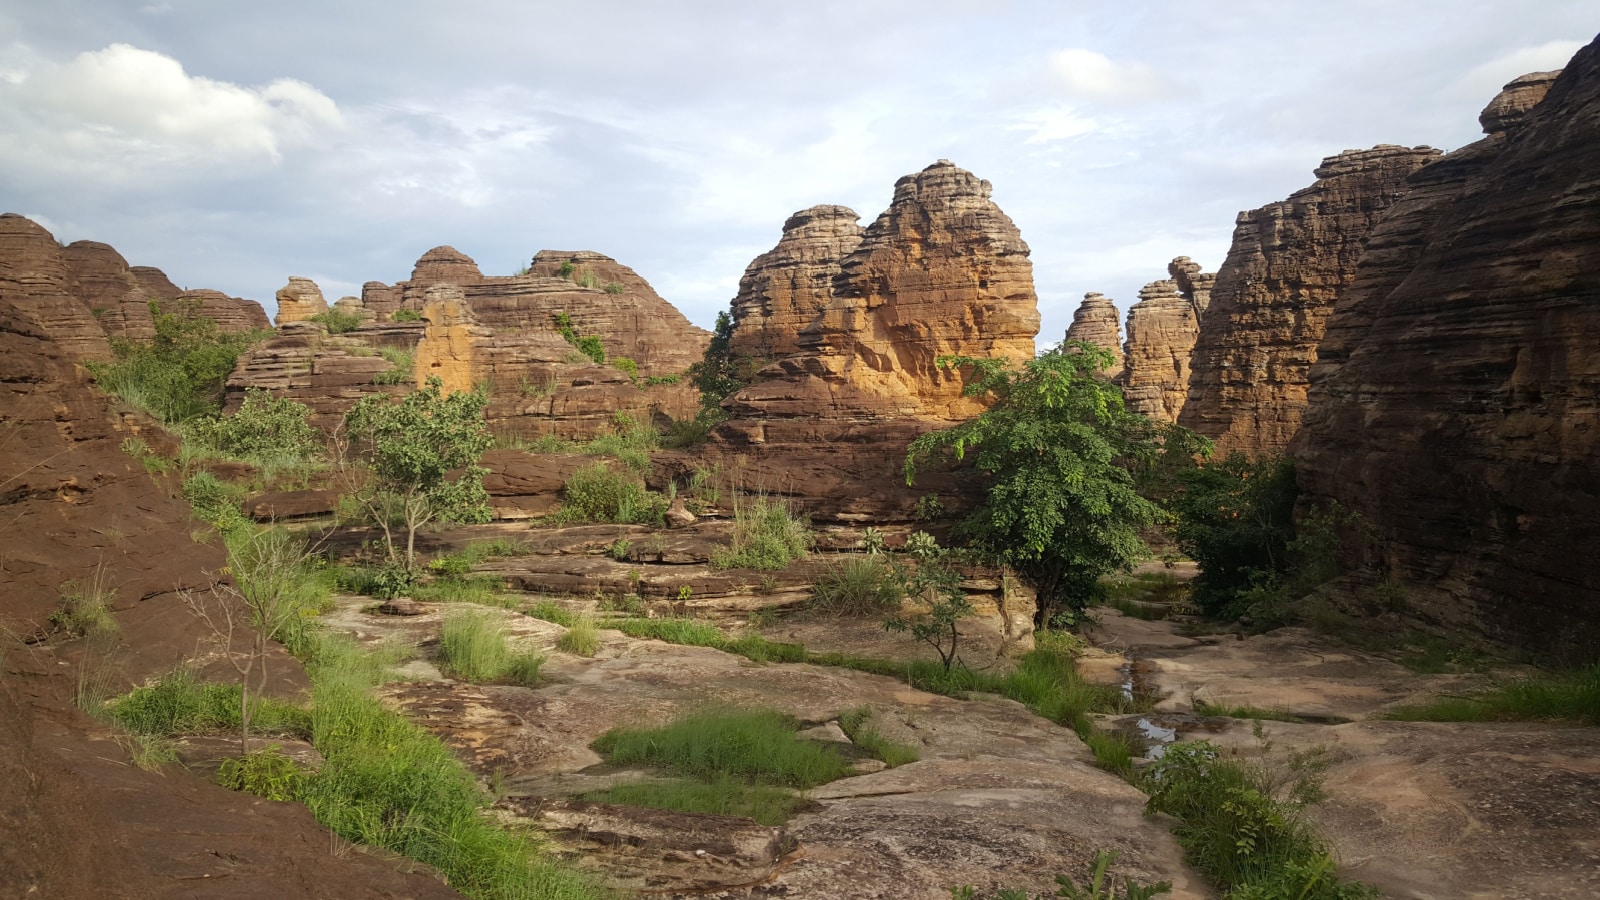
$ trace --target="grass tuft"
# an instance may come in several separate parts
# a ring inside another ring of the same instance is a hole
[[[1543,720],[1565,720],[1600,726],[1600,664],[1562,673],[1544,674],[1512,680],[1466,696],[1443,697],[1428,703],[1398,707],[1387,712],[1385,718],[1402,721],[1472,722]]]
[[[877,554],[850,557],[830,565],[816,580],[808,608],[824,615],[847,617],[882,616],[897,610],[904,596],[904,579],[885,556]]]
[[[870,722],[872,712],[869,707],[861,706],[844,713],[837,717],[841,728],[851,739],[853,744],[874,758],[883,762],[891,768],[917,761],[920,755],[916,747],[892,741],[882,736]]]
[[[138,688],[107,703],[106,708],[113,721],[133,734],[166,737],[187,734],[237,732],[240,728],[240,685],[200,681],[191,669],[178,669],[153,684]],[[311,735],[311,715],[302,708],[275,698],[263,697],[252,700],[252,733],[307,737]]]
[[[504,625],[482,613],[467,611],[452,614],[444,620],[440,642],[441,666],[452,676],[473,682],[504,682],[527,685],[536,684],[545,658],[536,651],[515,651],[508,646],[508,635]]]
[[[739,568],[778,570],[805,556],[812,542],[810,531],[805,519],[792,513],[782,501],[762,495],[741,503],[735,507],[735,522],[731,546],[712,551],[710,562],[712,567],[722,569]]]
[[[614,729],[595,740],[594,749],[615,765],[646,765],[710,780],[738,776],[778,785],[807,789],[847,775],[849,766],[833,749],[796,737],[798,722],[772,709],[715,709],[689,714],[659,729]]]
[[[567,627],[567,631],[561,635],[556,646],[559,651],[585,657],[593,657],[599,648],[599,637],[594,618],[587,616],[579,616]]]

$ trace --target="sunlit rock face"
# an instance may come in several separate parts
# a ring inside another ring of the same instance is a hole
[[[1567,660],[1594,659],[1600,627],[1600,572],[1586,562],[1600,535],[1600,254],[1600,48],[1593,44],[1579,52],[1538,102],[1529,86],[1546,78],[1513,81],[1482,117],[1491,135],[1418,171],[1408,179],[1408,190],[1372,232],[1366,254],[1332,316],[1314,369],[1302,429],[1292,446],[1308,507],[1334,501],[1360,514],[1369,532],[1355,536],[1353,587],[1392,581],[1404,594],[1406,612],[1440,626],[1476,630],[1481,636],[1562,654]]]
[[[799,351],[799,335],[833,300],[834,282],[841,272],[844,258],[861,245],[863,229],[858,225],[859,215],[847,207],[835,205],[819,205],[796,213],[786,221],[778,245],[751,262],[740,281],[739,290],[730,307],[734,328],[730,341],[731,352],[754,359],[774,360]]]
[[[1188,394],[1191,355],[1199,330],[1199,316],[1191,299],[1180,293],[1176,282],[1169,279],[1149,283],[1139,291],[1139,301],[1128,310],[1125,368],[1120,379],[1129,410],[1157,421],[1170,423],[1176,420]]]
[[[1099,293],[1091,292],[1085,294],[1063,339],[1063,343],[1085,341],[1108,351],[1113,355],[1114,363],[1104,372],[1107,378],[1118,378],[1124,370],[1124,352],[1122,344],[1119,312],[1112,301]]]

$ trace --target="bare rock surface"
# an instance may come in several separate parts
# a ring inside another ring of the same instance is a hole
[[[52,341],[71,358],[81,361],[104,361],[112,359],[108,338],[90,308],[69,291],[67,260],[61,248],[47,230],[23,216],[7,213],[0,216],[0,298],[11,315],[24,318],[37,334]]]
[[[1541,102],[1562,70],[1544,72],[1536,72],[1523,75],[1506,84],[1501,91],[1480,114],[1479,121],[1485,133],[1491,135],[1510,131],[1520,126],[1529,111]]]
[[[1190,376],[1191,353],[1199,332],[1199,317],[1194,303],[1180,292],[1176,281],[1162,280],[1145,285],[1139,292],[1139,300],[1128,311],[1124,370],[1121,378],[1125,399],[1129,409],[1156,421],[1175,422],[1188,395]]]
[[[1105,372],[1106,377],[1114,379],[1120,377],[1124,369],[1124,355],[1120,324],[1120,314],[1112,301],[1099,293],[1091,292],[1085,294],[1064,337],[1064,342],[1085,341],[1113,353],[1114,362]]]
[[[1090,754],[1070,731],[1034,716],[1016,703],[996,698],[962,701],[916,691],[895,680],[841,669],[795,664],[760,665],[716,650],[636,640],[603,630],[603,645],[592,660],[556,652],[561,627],[502,611],[519,642],[548,649],[548,683],[535,689],[428,682],[396,683],[384,689],[393,702],[453,744],[481,774],[500,773],[507,796],[499,807],[503,815],[554,828],[557,842],[583,852],[577,863],[620,885],[680,897],[714,888],[726,897],[835,896],[946,899],[952,886],[1052,888],[1056,872],[1083,877],[1096,849],[1121,850],[1120,871],[1143,880],[1174,879],[1177,898],[1210,896],[1180,860],[1176,844],[1160,822],[1143,816],[1143,794],[1093,766]],[[847,710],[866,705],[883,735],[919,748],[919,762],[826,784],[807,795],[813,804],[780,829],[767,829],[738,818],[673,814],[579,803],[537,792],[586,786],[582,774],[606,772],[589,743],[613,727],[657,725],[709,704],[774,707],[806,723],[825,724]],[[333,620],[375,641],[387,634],[413,642],[427,639],[427,615],[400,620],[361,613],[355,605],[343,605]]]
[[[730,351],[756,359],[772,361],[799,350],[799,335],[833,300],[834,280],[841,273],[843,259],[859,246],[863,237],[858,214],[846,206],[818,205],[796,213],[784,223],[782,237],[773,249],[755,259],[747,266],[731,308],[734,329],[729,341]]]
[[[1356,274],[1348,316],[1336,309],[1329,330],[1339,335],[1338,362],[1317,373],[1303,436],[1294,448],[1303,491],[1317,502],[1336,500],[1361,514],[1374,531],[1351,561],[1362,565],[1344,586],[1354,589],[1384,581],[1405,592],[1410,614],[1430,628],[1475,632],[1484,638],[1583,659],[1592,658],[1600,621],[1600,573],[1580,562],[1600,540],[1600,471],[1593,465],[1600,428],[1600,353],[1600,188],[1591,176],[1600,131],[1600,48],[1592,44],[1579,53],[1512,132],[1491,136],[1416,174],[1425,196],[1385,219],[1383,255],[1368,259]]]
[[[319,287],[311,279],[298,276],[291,276],[287,284],[276,292],[276,300],[278,309],[275,319],[275,325],[281,327],[287,324],[308,320],[317,315],[328,312],[329,307]]]
[[[1309,378],[1328,319],[1351,280],[1369,235],[1384,212],[1406,193],[1406,177],[1442,155],[1434,148],[1381,145],[1370,149],[1348,151],[1326,158],[1316,170],[1317,182],[1286,199],[1239,215],[1228,256],[1218,272],[1203,325],[1193,347],[1188,397],[1177,423],[1215,440],[1218,454],[1240,451],[1252,454],[1282,453],[1300,426]]]

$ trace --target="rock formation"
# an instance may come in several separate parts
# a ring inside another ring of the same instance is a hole
[[[729,344],[732,353],[760,360],[774,360],[799,351],[799,335],[827,306],[834,297],[834,279],[840,274],[843,259],[859,246],[863,237],[858,214],[846,206],[820,205],[796,213],[785,222],[782,237],[773,249],[753,260],[746,269],[731,307],[734,328]]]
[[[63,251],[48,231],[25,217],[13,214],[0,215],[0,294],[21,316],[25,316],[38,334],[55,342],[73,358],[84,361],[110,360],[111,352],[107,337],[90,308],[68,290],[68,269]]]
[[[1174,281],[1180,294],[1189,300],[1195,309],[1197,316],[1203,316],[1209,306],[1211,294],[1217,278],[1216,273],[1205,273],[1201,271],[1202,267],[1187,256],[1180,256],[1173,259],[1168,265],[1169,277]]]
[[[1521,76],[1506,84],[1501,91],[1480,114],[1479,121],[1485,134],[1492,135],[1505,133],[1520,124],[1528,112],[1542,100],[1557,77],[1561,74],[1561,70],[1531,73]]]
[[[1120,377],[1124,369],[1124,358],[1119,320],[1120,314],[1113,302],[1099,293],[1091,292],[1085,294],[1082,302],[1074,314],[1073,321],[1065,333],[1064,342],[1085,341],[1113,353],[1114,362],[1105,372],[1106,377],[1114,379]]]
[[[736,455],[748,484],[803,497],[812,515],[843,520],[909,520],[918,498],[927,493],[960,493],[948,473],[929,472],[913,490],[897,475],[906,444],[918,434],[982,410],[983,401],[962,397],[963,375],[939,369],[936,358],[947,354],[1020,360],[1031,357],[1039,320],[1027,247],[1011,220],[992,202],[988,183],[944,160],[897,181],[893,204],[865,231],[858,247],[842,260],[829,304],[797,336],[798,352],[771,365],[723,404],[733,418],[716,430],[713,449]]]
[[[319,287],[310,279],[298,276],[291,276],[285,286],[276,292],[276,300],[278,308],[274,323],[280,327],[292,323],[305,321],[328,311],[329,307]]]
[[[1204,324],[1193,351],[1191,383],[1178,423],[1215,440],[1219,454],[1238,451],[1254,454],[1281,453],[1300,426],[1310,365],[1315,362],[1327,319],[1351,279],[1368,237],[1379,218],[1405,193],[1407,177],[1442,154],[1433,148],[1380,145],[1369,150],[1347,151],[1325,159],[1315,173],[1318,181],[1286,199],[1239,215],[1228,257],[1217,274]]]
[[[1600,44],[1581,49],[1536,107],[1525,79],[1512,82],[1482,118],[1496,133],[1412,175],[1408,192],[1373,233],[1369,250],[1330,322],[1294,452],[1307,506],[1336,501],[1361,515],[1372,531],[1350,584],[1387,580],[1402,592],[1407,612],[1439,626],[1474,629],[1489,638],[1562,653],[1571,661],[1593,657],[1600,628],[1600,573],[1581,562],[1600,542],[1600,472],[1594,464],[1600,445],[1600,353],[1600,185],[1593,177],[1600,145]]]
[[[1190,360],[1199,330],[1199,318],[1194,300],[1180,293],[1177,281],[1161,280],[1146,285],[1139,291],[1139,300],[1128,311],[1124,369],[1121,380],[1127,405],[1130,410],[1160,422],[1176,422],[1188,394],[1190,378]]]
[[[153,297],[139,282],[122,256],[108,244],[89,241],[77,241],[61,250],[67,268],[69,292],[96,317],[101,328],[107,335],[137,340],[151,340],[156,335],[149,302]]]

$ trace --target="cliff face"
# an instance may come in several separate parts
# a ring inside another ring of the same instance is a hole
[[[1124,369],[1124,356],[1119,319],[1120,314],[1113,302],[1099,293],[1091,292],[1085,294],[1064,337],[1063,342],[1086,341],[1111,352],[1114,358],[1113,364],[1105,373],[1106,377],[1114,379],[1119,377]]]
[[[1405,193],[1405,178],[1441,155],[1438,150],[1381,145],[1370,150],[1348,151],[1323,160],[1315,183],[1284,200],[1239,215],[1228,256],[1218,272],[1204,323],[1193,350],[1189,395],[1177,422],[1215,440],[1219,455],[1234,451],[1258,454],[1281,452],[1300,426],[1310,366],[1315,362],[1328,317],[1349,283],[1367,239],[1380,217]]]
[[[746,269],[731,307],[734,329],[729,342],[731,352],[755,359],[774,360],[799,351],[799,333],[811,324],[834,298],[834,281],[841,273],[843,260],[861,245],[863,229],[857,224],[859,215],[846,206],[820,205],[796,213],[785,222],[782,237],[773,249],[753,260]]]
[[[1600,48],[1593,43],[1578,53],[1535,108],[1522,78],[1486,110],[1483,121],[1497,133],[1411,176],[1411,190],[1374,233],[1369,251],[1328,327],[1327,353],[1318,360],[1303,429],[1293,448],[1303,488],[1311,503],[1336,501],[1360,513],[1373,530],[1353,583],[1389,580],[1404,586],[1408,611],[1445,626],[1475,629],[1492,638],[1592,658],[1600,628],[1600,574],[1585,558],[1600,542],[1600,291],[1600,184],[1593,177],[1600,155]]]
[[[936,359],[945,355],[1030,359],[1039,321],[1027,248],[1013,222],[992,202],[990,184],[942,159],[919,173],[898,180],[892,205],[867,229],[858,248],[843,260],[829,305],[798,335],[799,352],[759,373],[758,381],[731,397],[726,406],[737,418],[782,416],[966,418],[983,409],[979,401],[961,397],[963,376],[939,369]]]
[[[812,515],[846,521],[909,520],[919,496],[944,493],[947,502],[962,490],[948,473],[930,472],[912,490],[898,474],[906,444],[918,434],[982,411],[982,401],[961,397],[962,375],[937,368],[939,355],[1030,359],[1039,321],[1027,248],[1013,222],[990,200],[991,185],[945,160],[897,181],[893,203],[863,234],[860,244],[841,261],[828,303],[795,338],[796,352],[761,370],[756,380],[723,403],[733,418],[715,431],[712,450],[737,455],[748,482],[804,498]],[[814,262],[797,255],[787,274],[773,265],[751,267],[770,281],[816,285]]]
[[[24,217],[9,213],[0,216],[0,290],[21,316],[27,316],[57,347],[79,361],[105,361],[111,359],[110,337],[147,340],[155,335],[149,302],[160,301],[169,310],[176,303],[190,304],[197,314],[213,319],[226,332],[268,327],[261,305],[210,290],[182,291],[157,268],[131,267],[115,249],[101,242],[79,241],[63,248],[46,229]]]
[[[1173,279],[1149,283],[1139,292],[1139,301],[1129,309],[1124,370],[1120,378],[1128,409],[1153,420],[1170,423],[1177,419],[1189,391],[1191,354],[1199,331],[1199,317],[1194,300],[1181,294]]]

